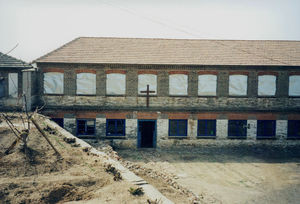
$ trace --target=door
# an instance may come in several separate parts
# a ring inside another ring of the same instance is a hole
[[[138,123],[138,147],[143,148],[152,148],[156,147],[156,120],[139,120]]]

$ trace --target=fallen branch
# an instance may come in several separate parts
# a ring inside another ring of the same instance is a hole
[[[47,141],[51,147],[52,147],[55,152],[60,158],[61,155],[60,154],[50,141],[47,136],[46,134],[39,125],[33,117],[30,118],[30,119],[37,129]]]
[[[18,137],[8,148],[4,153],[6,155],[8,155],[11,150],[15,147],[20,140]]]

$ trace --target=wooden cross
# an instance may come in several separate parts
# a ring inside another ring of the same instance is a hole
[[[147,96],[146,101],[147,107],[149,107],[149,101],[150,93],[155,93],[155,91],[150,91],[149,89],[149,85],[147,85],[147,90],[145,91],[141,91],[141,93],[146,93],[146,98]]]

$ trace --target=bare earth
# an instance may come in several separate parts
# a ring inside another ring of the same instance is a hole
[[[145,196],[134,196],[129,193],[129,188],[134,186],[124,180],[118,181],[114,181],[113,176],[105,171],[105,164],[102,162],[103,158],[89,154],[80,147],[72,147],[72,145],[65,142],[62,135],[58,131],[48,130],[49,139],[55,146],[61,154],[63,159],[58,159],[53,150],[36,129],[32,127],[28,142],[30,158],[26,157],[19,143],[9,156],[2,154],[13,141],[15,137],[3,120],[0,126],[0,203],[62,203],[72,201],[91,201],[91,203],[146,203],[148,198]],[[12,121],[21,131],[22,123],[16,119]],[[44,129],[46,127],[42,117],[38,120]]]
[[[300,147],[292,147],[282,148],[262,146],[258,147],[251,146],[237,147],[223,147],[205,146],[200,148],[181,148],[165,150],[155,150],[147,149],[139,150],[135,152],[127,150],[117,150],[118,154],[125,160],[130,161],[143,167],[152,169],[156,171],[162,171],[167,172],[174,177],[180,185],[190,190],[199,196],[204,203],[300,203]]]

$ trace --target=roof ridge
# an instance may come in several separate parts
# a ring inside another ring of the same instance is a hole
[[[269,42],[300,42],[300,40],[266,40],[248,39],[206,39],[188,38],[165,38],[143,37],[110,37],[104,36],[106,37],[88,36],[81,36],[75,39],[85,38],[89,38],[106,39],[131,39],[152,40],[180,40],[203,41],[255,41],[260,42],[264,41]]]

